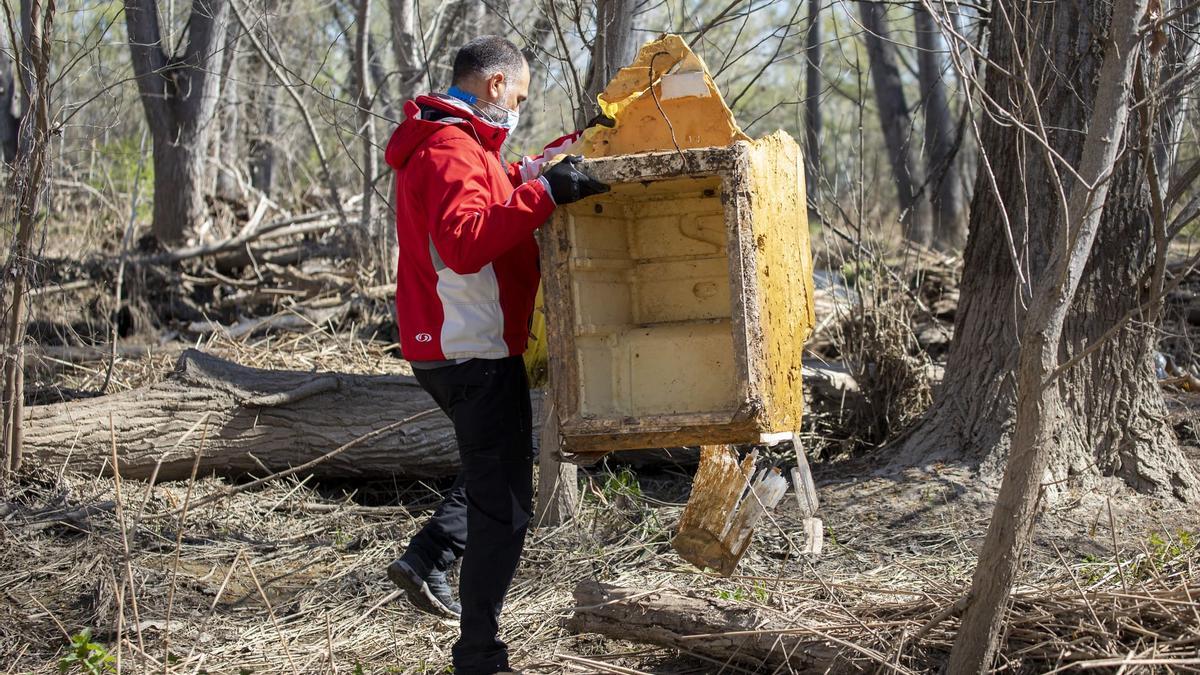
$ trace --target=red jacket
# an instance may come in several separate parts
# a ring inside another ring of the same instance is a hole
[[[498,153],[508,131],[474,115],[470,107],[451,97],[434,94],[407,102],[404,109],[407,117],[395,130],[386,148],[386,160],[396,173],[396,221],[399,253],[396,304],[402,353],[410,362],[516,356],[524,353],[540,274],[534,231],[546,221],[556,207],[543,181],[535,180],[542,158],[530,158],[505,166]],[[574,134],[555,142],[561,147],[574,138]]]

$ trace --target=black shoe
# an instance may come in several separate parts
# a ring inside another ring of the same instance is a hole
[[[453,599],[453,595],[452,588],[446,579],[445,573],[438,570],[432,570],[426,578],[426,584],[429,591],[440,603],[457,617],[461,616],[461,605]]]
[[[447,618],[458,618],[460,610],[456,611],[442,602],[430,589],[429,585],[406,563],[402,560],[396,560],[387,567],[387,574],[390,580],[398,587],[405,592],[409,600],[417,609],[436,616]],[[443,575],[442,584],[448,590]]]

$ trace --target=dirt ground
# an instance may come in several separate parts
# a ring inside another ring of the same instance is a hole
[[[89,627],[96,654],[118,655],[117,630],[126,637],[119,647],[122,672],[233,673],[446,673],[457,626],[416,612],[394,592],[383,571],[437,500],[437,484],[315,485],[304,480],[282,481],[177,515],[182,508],[225,486],[218,478],[153,486],[130,482],[118,486],[112,481],[44,470],[0,505],[0,660],[4,672],[57,672],[73,638]],[[691,483],[686,468],[631,474],[614,464],[586,472],[582,514],[568,526],[532,531],[501,625],[516,667],[528,673],[674,673],[761,672],[749,664],[715,664],[693,654],[567,631],[561,626],[573,609],[572,589],[579,580],[594,579],[637,588],[675,590],[751,605],[767,617],[839,636],[849,645],[841,671],[935,672],[951,641],[957,620],[949,616],[914,642],[913,632],[965,591],[987,522],[988,496],[963,469],[946,466],[879,476],[878,458],[816,466],[826,533],[824,554],[812,560],[799,553],[802,530],[790,495],[759,532],[734,578],[701,573],[674,554],[668,542]],[[1086,596],[1123,587],[1133,596],[1196,586],[1200,578],[1196,506],[1132,496],[1117,484],[1079,493],[1068,492],[1044,510],[1017,594],[1024,598]],[[1107,632],[1116,655],[1142,653],[1156,639],[1095,623],[1066,597],[1064,623],[1009,636],[1002,667],[1013,672],[1040,672],[1105,655],[1086,651]],[[1168,614],[1180,623],[1167,629],[1188,650],[1200,645],[1200,615],[1194,602]],[[871,619],[877,608],[913,608],[908,623]],[[863,652],[890,643],[895,649],[881,660]],[[1081,652],[1061,648],[1074,640]]]
[[[228,487],[221,479],[153,485],[71,474],[60,467],[44,467],[0,497],[0,673],[86,672],[84,662],[129,673],[446,673],[457,626],[416,612],[394,590],[383,572],[437,501],[442,482],[318,483],[302,478],[276,482],[195,508],[189,506]],[[577,582],[592,579],[640,589],[693,594],[754,609],[762,622],[827,641],[840,650],[833,672],[938,672],[958,628],[955,607],[966,591],[991,510],[991,493],[969,470],[952,465],[890,470],[887,451],[847,451],[859,430],[851,429],[825,447],[808,445],[820,493],[826,550],[816,559],[801,554],[803,529],[791,494],[757,533],[735,576],[727,579],[699,571],[676,555],[669,544],[691,484],[690,467],[630,472],[615,462],[586,470],[581,514],[566,526],[533,530],[501,623],[516,667],[528,673],[771,673],[749,661],[717,664],[705,657],[702,644],[687,652],[566,630]],[[1082,489],[1069,486],[1044,508],[1011,605],[999,672],[1200,672],[1200,508],[1134,494],[1119,483],[1101,482]],[[153,295],[160,289],[193,284],[189,303],[204,295],[205,316],[235,327],[243,318],[311,309],[330,294],[354,295],[321,269],[263,269],[270,282],[194,276],[143,279],[147,300],[131,303],[127,341],[175,339],[147,356],[117,359],[109,379],[103,358],[88,364],[54,353],[26,378],[32,391],[51,400],[99,390],[120,391],[147,384],[167,374],[183,340],[243,364],[261,367],[379,373],[408,371],[388,350],[387,316],[355,299],[337,318],[314,320],[312,330],[225,340],[219,330],[198,338],[187,331],[196,322],[182,309],[162,326],[161,306],[178,306],[180,298]],[[60,292],[39,301],[45,344],[65,349],[105,342],[109,328],[106,292],[99,283],[90,300]],[[947,343],[956,290],[941,287],[950,272],[916,287],[939,321],[913,332],[933,362]],[[1200,394],[1173,394],[1173,423],[1189,443],[1196,443]],[[1182,328],[1168,353],[1184,366],[1195,349]],[[793,449],[765,451],[763,461],[788,465]],[[63,274],[62,284],[87,282],[87,275]],[[1195,299],[1191,294],[1179,302],[1180,317]],[[1188,447],[1189,458],[1200,467],[1200,449]],[[837,341],[817,334],[809,347]],[[304,300],[281,304],[284,290]],[[837,311],[818,306],[819,318]]]

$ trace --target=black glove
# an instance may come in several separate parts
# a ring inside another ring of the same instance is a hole
[[[572,203],[587,197],[607,192],[611,189],[607,184],[598,181],[579,169],[578,164],[582,162],[583,158],[576,155],[568,155],[559,162],[544,172],[543,176],[549,189],[551,196],[556,204],[560,205]]]
[[[584,127],[586,129],[595,126],[602,126],[611,128],[615,126],[615,120],[602,112],[590,119]]]

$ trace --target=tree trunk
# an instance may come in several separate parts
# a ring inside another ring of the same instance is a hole
[[[208,133],[202,130],[186,134],[177,129],[155,129],[153,133],[154,195],[151,233],[162,243],[173,245],[182,244],[199,234],[207,217],[206,190],[206,169],[207,145],[203,137]]]
[[[371,7],[371,0],[358,0],[356,5],[355,26],[355,39],[351,62],[357,107],[358,127],[357,131],[361,144],[360,170],[362,174],[360,184],[362,200],[357,239],[360,243],[358,261],[374,268],[378,272],[391,263],[387,258],[386,239],[380,229],[375,227],[374,210],[374,181],[377,170],[377,153],[370,87],[370,37],[369,26]],[[385,274],[376,280],[385,284],[387,279]]]
[[[1063,398],[1070,394],[1072,382],[1051,379],[1060,366],[1060,342],[1070,306],[1095,240],[1107,196],[1113,186],[1109,180],[1126,132],[1136,63],[1142,51],[1138,26],[1146,12],[1147,0],[1118,0],[1113,3],[1093,100],[1075,180],[1068,181],[1066,204],[1050,227],[1052,244],[1047,265],[1036,277],[1031,272],[1027,283],[1034,290],[1020,329],[1021,343],[1018,354],[1016,418],[1012,450],[973,579],[967,606],[949,659],[949,673],[989,673],[1000,641],[1002,624],[1023,549],[1032,533],[1043,476],[1057,445],[1072,442],[1063,433]],[[1032,31],[1032,44],[1046,44],[1056,36],[1041,23]],[[1016,34],[1032,27],[1018,20]],[[993,30],[1007,36],[1010,31],[993,26]]]
[[[914,128],[904,93],[894,45],[890,40],[886,24],[886,4],[875,0],[862,0],[859,4],[866,48],[879,116],[895,184],[904,235],[910,240],[922,246],[931,246],[933,234],[929,202],[920,192],[925,182],[924,175],[914,151],[912,139]]]
[[[167,379],[147,387],[101,397],[25,408],[27,458],[33,463],[57,470],[67,463],[70,470],[83,473],[107,472],[112,447],[108,419],[113,418],[122,478],[148,479],[160,458],[159,480],[186,479],[201,443],[200,420],[208,428],[199,473],[239,479],[250,473],[261,475],[305,463],[363,435],[436,406],[412,377],[266,370],[242,366],[190,348],[181,354]],[[453,426],[446,416],[436,412],[392,433],[359,445],[314,467],[310,474],[323,478],[449,477],[458,472],[459,464]],[[613,453],[612,460],[650,469],[694,465],[697,458],[686,448],[670,448]],[[541,433],[543,392],[532,391],[534,434]]]
[[[50,137],[51,97],[50,63],[55,4],[44,6],[39,2],[22,3],[23,30],[21,58],[28,102],[26,113],[28,119],[20,135],[14,167],[9,177],[9,193],[5,198],[12,199],[16,212],[17,228],[9,253],[0,289],[5,289],[3,327],[4,378],[0,437],[0,478],[21,469],[24,453],[24,354],[27,325],[26,292],[34,272],[34,261],[30,250],[41,207]]]
[[[125,0],[125,13],[131,51],[131,59],[148,125],[154,141],[155,192],[152,232],[161,242],[170,245],[180,244],[195,236],[205,216],[204,163],[209,131],[216,107],[224,53],[218,46],[224,44],[229,8],[228,0],[193,0],[188,23],[188,37],[177,54],[166,54],[162,40],[156,0]]]
[[[487,14],[487,3],[474,0],[454,0],[446,11],[447,17],[432,45],[427,52],[428,70],[432,75],[431,88],[442,90],[448,88],[451,82],[453,56],[464,43],[481,34],[480,28]]]
[[[543,119],[550,117],[549,128],[554,129],[559,123],[559,110],[548,102],[550,82],[550,59],[554,58],[548,50],[548,44],[554,37],[552,21],[548,12],[553,10],[542,4],[529,28],[523,34],[526,40],[522,46],[522,52],[530,66],[531,76],[529,87],[531,102],[522,107],[522,128],[528,131],[543,129]]]
[[[32,102],[29,98],[35,95],[34,91],[36,82],[32,67],[25,61],[15,75],[20,82],[22,95],[17,99],[16,119],[18,120],[17,154],[27,156],[32,152],[33,134],[32,124],[22,126],[21,122],[32,106]],[[23,55],[29,55],[37,47],[32,36],[36,29],[35,10],[35,0],[19,0],[20,20],[20,50]],[[38,3],[37,8],[41,9],[43,3]]]
[[[974,191],[955,332],[942,385],[928,417],[907,441],[900,460],[928,462],[960,457],[977,466],[984,481],[996,483],[1007,456],[1014,426],[1016,352],[1019,346],[1017,318],[1031,302],[1028,279],[1039,278],[1053,249],[1053,230],[1062,208],[1056,180],[1039,145],[1016,128],[987,115],[982,119],[981,162]],[[1200,498],[1196,476],[1177,447],[1152,365],[1157,329],[1145,320],[1150,308],[1063,375],[1061,442],[1048,467],[1053,480],[1117,476],[1139,491],[1173,494],[1180,498]],[[1016,79],[991,69],[985,80],[989,99],[1009,102],[1013,113],[1036,129],[1032,106],[1039,103],[1052,148],[1065,161],[1077,166],[1098,83],[1102,46],[1100,35],[1088,28],[1109,23],[1111,5],[1059,3],[1037,7],[1035,27],[1015,35],[994,23],[988,55],[995,68],[1016,69],[1017,55],[1049,49],[1048,63],[1034,63]],[[1155,255],[1144,161],[1137,150],[1125,153],[1117,163],[1095,243],[1063,329],[1060,356],[1065,362],[1099,339],[1120,319],[1149,301],[1148,279]],[[1058,39],[1064,25],[1079,31],[1078,40]],[[1154,136],[1172,138],[1175,132],[1159,121]],[[1159,120],[1180,118],[1162,114]]]
[[[15,112],[14,107],[17,102],[16,92],[18,87],[13,61],[8,56],[7,34],[0,36],[0,158],[6,163],[10,163],[16,158],[20,118]]]
[[[720,664],[739,663],[760,672],[821,672],[837,664],[840,649],[828,642],[785,632],[789,626],[780,624],[773,613],[768,616],[749,604],[676,593],[669,590],[650,592],[640,588],[624,588],[584,579],[574,589],[575,611],[566,626],[574,633],[597,633],[610,638],[657,645],[705,656]],[[719,635],[701,639],[688,639],[694,635]]]
[[[277,132],[279,111],[278,100],[279,87],[266,85],[272,77],[267,65],[257,54],[252,52],[245,57],[250,61],[247,69],[254,81],[260,85],[251,88],[249,95],[250,103],[248,110],[254,117],[254,128],[249,134],[247,153],[251,185],[268,197],[272,196],[275,184],[275,165],[277,153],[274,142]]]
[[[539,448],[538,488],[535,520],[537,527],[551,527],[560,525],[573,518],[578,510],[579,500],[577,465],[558,461],[558,452],[560,441],[557,418],[553,405],[549,403],[546,407],[546,418],[541,430]]]
[[[633,20],[638,4],[635,0],[596,0],[596,32],[591,51],[590,63],[583,90],[580,94],[580,112],[576,122],[580,128],[599,111],[596,99],[619,69],[629,64],[636,54],[638,47],[633,30]]]
[[[415,10],[416,0],[390,0],[391,25],[392,39],[397,71],[395,97],[397,109],[401,110],[404,102],[414,98],[422,82],[426,77],[426,69],[422,67],[418,54],[418,40],[416,35]]]
[[[210,135],[211,153],[212,160],[209,164],[209,184],[216,195],[223,198],[238,201],[248,201],[241,169],[243,165],[244,138],[242,131],[243,122],[241,93],[239,89],[241,69],[238,46],[241,38],[241,31],[235,28],[227,31],[223,49],[226,55],[223,61],[217,96],[219,103],[216,120],[219,131],[215,136]]]
[[[822,120],[820,104],[821,80],[821,52],[820,0],[808,0],[808,23],[806,43],[805,127],[805,164],[807,197],[810,203],[815,204],[819,203],[821,156],[819,142],[822,126]]]
[[[966,241],[966,223],[963,212],[963,197],[955,161],[956,154],[954,125],[947,99],[944,79],[948,70],[943,54],[945,47],[940,30],[933,17],[925,7],[918,4],[914,11],[921,103],[924,119],[925,154],[927,158],[928,182],[926,190],[932,204],[933,230],[932,242],[935,249],[946,251],[960,250]]]
[[[76,473],[107,473],[110,454],[110,416],[113,421],[122,478],[147,479],[160,459],[159,480],[186,479],[200,446],[202,426],[208,426],[199,473],[234,477],[271,472],[304,463],[375,429],[436,406],[413,378],[265,370],[244,367],[192,349],[182,353],[171,376],[150,387],[89,399],[26,409],[28,460],[56,470],[65,464]],[[410,426],[356,447],[314,468],[314,475],[330,478],[386,477],[397,474],[416,477],[450,476],[458,470],[458,456],[452,426],[440,412],[416,421]]]

